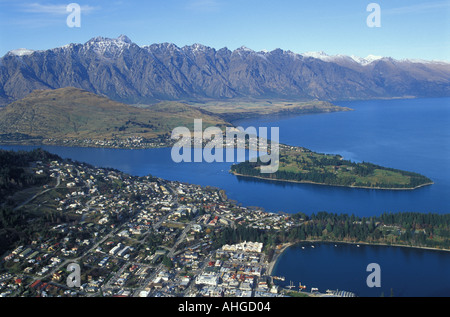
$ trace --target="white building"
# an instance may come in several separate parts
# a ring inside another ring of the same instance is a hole
[[[222,248],[223,251],[238,251],[249,252],[253,252],[262,253],[263,243],[253,242],[248,242],[246,241],[239,244],[231,245],[224,245]]]
[[[203,285],[213,286],[217,286],[219,281],[219,280],[218,276],[214,275],[204,275],[206,274],[198,276],[195,283],[198,285],[202,284]]]

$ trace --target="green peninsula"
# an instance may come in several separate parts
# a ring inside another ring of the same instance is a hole
[[[248,161],[237,164],[231,166],[231,172],[236,175],[253,177],[278,181],[319,184],[323,185],[353,187],[361,188],[411,190],[427,185],[433,184],[432,180],[420,174],[381,166],[366,162],[356,163],[349,160],[345,160],[342,156],[316,153],[305,148],[280,145],[280,149],[279,168],[277,172],[269,174],[260,173],[260,167],[265,163],[259,162],[250,162]]]

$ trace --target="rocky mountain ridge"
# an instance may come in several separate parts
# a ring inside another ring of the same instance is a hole
[[[417,97],[437,97],[450,96],[450,63],[414,60],[396,60],[388,57],[370,56],[363,58],[342,55],[330,56],[322,52],[298,54],[280,49],[256,52],[244,46],[233,51],[223,48],[218,50],[199,44],[181,47],[171,43],[162,43],[139,47],[127,37],[122,35],[115,39],[96,37],[83,44],[69,44],[62,47],[40,51],[20,49],[9,52],[0,59],[0,104],[4,105],[24,97],[35,89],[55,89],[72,86],[127,103],[151,103],[163,100],[194,100],[251,98],[264,99],[321,100],[331,101],[342,100]]]

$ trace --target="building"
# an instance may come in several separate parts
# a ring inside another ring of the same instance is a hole
[[[197,285],[201,285],[214,286],[214,287],[218,285],[219,281],[219,279],[217,275],[208,275],[205,274],[198,276],[195,282]]]
[[[251,252],[262,253],[263,243],[253,242],[248,242],[246,241],[239,244],[231,245],[224,245],[222,248],[223,251],[236,251]]]

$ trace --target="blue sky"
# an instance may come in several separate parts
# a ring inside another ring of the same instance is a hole
[[[232,50],[244,45],[254,50],[271,50],[278,48],[295,52],[323,51],[329,55],[342,54],[364,57],[370,54],[400,58],[415,58],[450,61],[450,0],[317,0],[313,1],[293,0],[166,0],[162,1],[106,0],[87,1],[35,0],[0,0],[0,57],[12,49],[23,48],[39,50],[57,47],[72,43],[84,43],[93,37],[100,36],[115,38],[124,33],[138,45],[168,42],[181,46],[199,43],[219,49],[225,46]],[[68,28],[66,6],[74,1],[81,6],[81,28]],[[381,6],[381,28],[369,28],[365,22],[369,14],[366,10],[368,4],[374,2]]]

